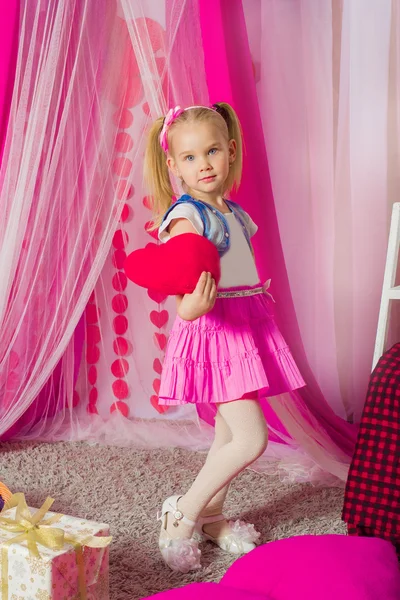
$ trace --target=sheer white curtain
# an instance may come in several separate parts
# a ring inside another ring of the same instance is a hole
[[[258,94],[283,248],[302,338],[310,365],[327,400],[339,415],[359,418],[371,368],[386,249],[391,202],[397,200],[399,157],[398,147],[399,119],[399,5],[391,0],[316,0],[287,2],[279,0],[251,0],[244,3],[257,83]]]
[[[155,240],[146,230],[151,214],[142,175],[145,134],[152,121],[178,103],[184,106],[207,103],[208,98],[197,3],[193,1],[142,2],[129,0],[121,0],[119,5],[120,29],[118,34],[122,56],[119,78],[123,83],[124,97],[119,98],[124,118],[119,130],[127,144],[119,153],[133,163],[126,175],[128,190],[122,217],[112,243],[110,253],[99,277],[89,309],[96,305],[101,309],[98,322],[88,321],[84,357],[75,396],[80,399],[77,408],[82,415],[89,411],[88,429],[73,432],[72,437],[87,436],[104,442],[148,447],[172,445],[203,449],[209,445],[211,433],[207,427],[200,428],[194,406],[166,409],[158,406],[157,395],[167,335],[175,316],[175,300],[138,287],[126,281],[122,266],[126,254]]]
[[[158,417],[157,387],[167,325],[171,323],[167,299],[152,297],[124,281],[123,264],[125,253],[152,240],[144,227],[151,216],[142,186],[142,161],[145,131],[151,121],[166,112],[168,105],[179,100],[183,104],[208,101],[201,51],[201,38],[194,0],[130,0],[93,2],[24,0],[21,4],[17,69],[0,180],[0,319],[2,335],[0,342],[0,433],[34,439],[112,439],[118,443],[124,424],[128,429],[125,441],[141,444],[140,437],[130,426],[133,419]],[[150,443],[147,426],[143,425],[145,443]],[[76,390],[75,383],[80,361],[82,367]],[[191,44],[186,46],[190,30]]]
[[[156,400],[167,333],[174,316],[174,302],[127,284],[123,275],[124,255],[152,240],[145,228],[150,215],[141,176],[144,134],[149,123],[173,104],[208,103],[197,1],[191,0],[96,2],[39,2],[21,3],[20,42],[15,86],[0,182],[0,271],[0,316],[2,332],[0,343],[0,435],[25,414],[21,437],[56,439],[90,439],[141,445],[179,445],[207,447],[209,430],[199,428],[192,409],[173,409],[163,414]],[[309,361],[327,400],[341,416],[360,410],[370,369],[385,254],[388,214],[396,192],[398,153],[399,12],[395,2],[355,2],[246,0],[245,7],[280,232],[299,322]],[[76,328],[79,321],[85,331],[80,377],[73,391],[82,346]],[[47,380],[46,394],[37,396]]]
[[[5,434],[21,415],[29,416],[23,427],[29,428],[38,415],[59,422],[72,407],[75,349],[70,341],[107,255],[118,213],[118,202],[110,166],[113,158],[116,129],[112,122],[113,107],[107,99],[108,92],[115,84],[106,57],[115,17],[114,4],[102,0],[94,4],[90,2],[22,2],[16,75],[0,179],[0,269],[2,276],[0,291],[0,321],[1,325],[0,358],[0,434]],[[26,413],[62,357],[62,374],[58,379],[56,389],[41,399],[41,405],[32,413]]]

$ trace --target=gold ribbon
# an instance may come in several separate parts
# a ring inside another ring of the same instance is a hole
[[[79,589],[81,600],[87,599],[82,546],[87,546],[93,548],[104,548],[109,545],[112,539],[111,537],[88,536],[79,540],[76,535],[66,534],[61,528],[51,527],[61,519],[63,515],[57,514],[47,519],[43,519],[54,502],[52,498],[48,497],[39,510],[32,515],[28,507],[23,493],[16,493],[6,502],[0,515],[0,528],[10,532],[16,532],[16,536],[1,544],[2,560],[1,582],[2,586],[2,600],[8,600],[8,549],[11,544],[16,544],[26,541],[30,555],[41,560],[38,544],[54,551],[61,550],[67,542],[75,548],[79,582]],[[15,517],[1,516],[6,511],[16,507]]]

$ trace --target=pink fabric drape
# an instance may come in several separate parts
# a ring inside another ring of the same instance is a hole
[[[0,3],[0,99],[0,165],[3,152],[4,141],[7,127],[14,80],[18,46],[19,16],[19,0],[2,0]]]
[[[354,448],[356,428],[334,414],[320,391],[306,358],[297,322],[284,260],[270,178],[264,138],[247,35],[246,25],[241,0],[218,0],[211,5],[207,0],[200,0],[200,10],[206,71],[211,102],[224,100],[232,103],[241,119],[246,147],[245,151],[243,179],[237,199],[251,214],[260,227],[254,243],[259,271],[263,280],[272,278],[272,292],[276,300],[281,329],[290,346],[307,384],[306,388],[298,392],[301,401],[294,395],[293,401],[300,404],[304,402],[313,416],[342,451],[350,456]],[[268,420],[276,420],[269,406],[264,404]],[[203,417],[208,418],[206,412],[200,411]]]
[[[53,368],[53,377],[42,390],[45,412],[37,411],[32,401],[32,382],[27,382],[23,396],[12,389],[14,400],[4,415],[10,419],[29,405],[33,414],[25,411],[26,425],[19,437],[54,439],[89,439],[111,443],[141,446],[185,446],[196,449],[208,447],[211,429],[203,424],[199,428],[194,407],[172,409],[163,415],[157,403],[161,366],[168,330],[173,320],[175,307],[173,300],[127,285],[122,270],[126,253],[151,241],[145,225],[150,218],[145,190],[142,186],[142,155],[145,131],[152,120],[165,113],[170,104],[193,104],[227,100],[236,108],[243,124],[246,147],[244,178],[238,199],[260,225],[255,244],[259,270],[264,280],[271,276],[282,330],[308,383],[308,389],[264,406],[275,444],[270,444],[268,458],[281,456],[290,450],[296,464],[299,445],[309,456],[321,467],[343,479],[354,440],[353,428],[334,415],[321,394],[306,360],[293,306],[278,227],[242,6],[241,1],[169,0],[154,7],[143,1],[119,0],[121,13],[104,21],[110,32],[105,64],[97,28],[97,5],[86,2],[93,14],[79,14],[71,23],[72,29],[80,25],[81,34],[88,46],[83,57],[78,50],[78,63],[84,72],[71,82],[72,103],[70,124],[79,127],[64,130],[60,139],[70,153],[69,167],[75,168],[73,157],[84,156],[89,142],[79,136],[81,125],[90,122],[90,106],[98,107],[99,123],[89,128],[105,156],[105,167],[93,176],[93,167],[97,166],[96,154],[92,153],[82,171],[73,172],[56,204],[61,216],[73,201],[69,194],[77,179],[84,187],[79,198],[85,231],[80,228],[81,220],[72,220],[73,232],[59,240],[73,242],[80,232],[76,253],[71,251],[61,273],[58,269],[56,279],[62,293],[65,282],[74,286],[77,278],[74,273],[82,253],[87,251],[85,268],[78,273],[79,293],[73,288],[61,297],[67,308],[58,305],[59,328],[52,333],[41,330],[40,312],[36,311],[27,321],[31,328],[29,335],[39,332],[45,336],[49,354],[46,369]],[[74,394],[72,378],[77,355],[73,340],[69,342],[61,363],[60,388],[55,386],[61,346],[54,341],[64,330],[63,349],[67,343],[65,325],[70,329],[78,322],[76,310],[78,300],[81,315],[85,308],[85,351],[78,385]],[[95,78],[93,82],[93,105],[84,104],[85,111],[81,111],[81,95],[85,96],[87,86],[79,85],[96,75],[98,68],[106,89],[98,89]],[[44,196],[41,207],[44,213],[54,205],[53,183],[57,178],[47,178],[42,184]],[[11,197],[18,207],[27,201],[25,193],[18,196],[12,190],[3,196],[5,203]],[[45,272],[51,271],[53,255],[46,247],[41,260],[49,260]],[[51,47],[61,65],[65,49],[56,44]],[[44,321],[50,322],[54,311],[42,302]],[[103,195],[96,196],[104,176],[107,184]],[[48,63],[46,75],[52,84],[55,74]],[[323,460],[314,454],[317,445],[325,450]],[[65,11],[69,20],[69,5],[57,5],[57,11]],[[64,164],[64,153],[57,152],[60,169]],[[6,367],[9,371],[16,366],[13,355]],[[63,76],[57,76],[56,91],[62,86]],[[99,59],[92,71],[89,56]],[[46,18],[47,7],[40,6],[41,17]],[[25,378],[27,370],[20,364],[20,372]],[[119,218],[115,208],[124,204]],[[333,457],[333,463],[327,465],[326,456]],[[33,293],[37,293],[37,286],[31,281]],[[37,51],[42,51],[38,34]],[[38,82],[38,91],[46,89]],[[72,275],[66,280],[64,270]],[[87,238],[92,246],[88,253]],[[33,193],[30,202],[37,202]]]
[[[252,0],[243,3],[252,57],[255,67],[256,86],[282,244],[298,322],[307,358],[324,396],[336,413],[357,422],[361,414],[372,364],[392,203],[398,201],[400,53],[400,6],[391,0],[354,0],[306,2],[282,2],[278,0]],[[393,302],[394,315],[387,347],[398,340],[398,302]]]
[[[15,77],[18,48],[20,11],[20,0],[10,0],[0,3],[0,111],[1,118],[0,123],[0,165],[2,157],[4,142],[7,128]],[[44,413],[53,414],[60,408],[60,380],[62,372],[62,358],[38,396],[23,415],[16,422],[10,429],[0,437],[3,441],[16,436],[23,430],[26,424],[33,425],[42,418]],[[74,381],[77,380],[84,341],[84,322],[81,318],[74,334]],[[53,407],[49,410],[48,402]],[[66,401],[62,399],[61,405]]]
[[[61,3],[20,2],[21,12],[16,74],[0,178],[0,260],[2,276],[0,291],[0,319],[2,333],[0,347],[0,434],[39,437],[45,433],[51,439],[77,424],[73,392],[81,345],[73,336],[107,254],[118,219],[122,198],[117,195],[119,173],[111,171],[117,151],[115,147],[116,127],[110,97],[116,87],[111,63],[116,57],[107,44],[117,24],[116,5],[105,1],[94,4],[77,2]]]
[[[4,337],[4,360],[0,350],[0,427],[2,436],[35,439],[93,439],[116,443],[157,445],[161,439],[152,420],[159,415],[156,392],[166,333],[173,316],[174,302],[126,285],[122,272],[125,252],[152,240],[145,228],[150,215],[142,182],[142,155],[145,131],[151,121],[167,111],[167,104],[184,92],[184,103],[208,103],[196,0],[170,0],[151,5],[144,0],[94,3],[86,1],[64,4],[23,3],[19,38],[25,42],[19,53],[20,64],[19,79],[14,91],[13,103],[16,108],[8,142],[13,163],[4,168],[10,178],[21,170],[20,157],[32,163],[39,154],[44,162],[58,165],[62,176],[27,179],[38,183],[35,192],[18,192],[11,186],[4,193],[4,202],[9,209],[28,211],[31,204],[41,201],[40,207],[44,214],[50,213],[52,249],[44,248],[38,261],[47,278],[44,291],[34,278],[22,280],[34,299],[45,297],[50,301],[40,303],[33,317],[26,315],[25,346],[37,341],[35,351],[40,352],[47,346],[51,368],[45,383],[42,367],[33,352],[23,352],[23,360],[31,362],[45,387],[32,391],[32,381],[24,392],[15,389],[28,374],[30,365],[21,364],[21,356]],[[182,430],[179,411],[171,411],[158,422],[166,433],[161,443],[186,443],[204,447],[209,440],[193,421]],[[64,355],[55,360],[54,344],[65,326],[71,332],[70,310],[74,307],[84,318],[85,342],[80,380],[74,391],[74,374],[81,349],[77,329],[71,339],[63,338]],[[54,326],[53,286],[54,278],[60,287],[61,300],[58,305],[57,319],[63,317],[62,330],[42,326],[49,323]],[[60,130],[56,115],[39,110],[39,106],[59,102],[65,128]],[[54,260],[68,241],[70,251],[62,267],[53,274]],[[3,251],[14,253],[17,262],[22,235],[15,231],[15,250],[9,242]],[[70,210],[73,189],[79,189],[80,213]],[[20,107],[24,98],[31,93],[38,106]],[[22,309],[14,309],[11,316],[21,330]],[[16,220],[6,225],[13,234],[18,224]],[[75,283],[71,293],[65,294],[65,287]],[[90,119],[91,106],[96,114],[96,121]],[[82,279],[85,283],[85,292],[80,294]],[[34,136],[38,122],[43,128]],[[3,288],[6,308],[7,288]],[[87,94],[93,94],[90,107]],[[41,93],[46,101],[37,101]],[[10,267],[10,281],[15,275]],[[171,428],[165,426],[176,419]],[[87,261],[81,270],[82,259]],[[15,332],[16,326],[6,329]]]

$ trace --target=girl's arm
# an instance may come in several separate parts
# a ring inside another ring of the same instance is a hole
[[[174,219],[168,229],[171,238],[181,234],[188,233],[192,233],[199,234],[189,220],[184,218],[180,218],[178,219]],[[179,315],[179,308],[181,303],[184,296],[178,294],[176,297],[177,307],[177,311]]]
[[[193,293],[182,296],[176,296],[177,306],[177,312],[180,317],[185,320],[191,321],[196,319],[210,311],[214,306],[217,292],[215,282],[209,273],[203,273],[200,278],[196,287]],[[189,220],[184,218],[173,219],[168,229],[171,238],[186,233],[192,233],[199,234]]]

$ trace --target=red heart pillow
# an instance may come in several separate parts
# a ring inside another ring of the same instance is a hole
[[[159,245],[150,242],[145,248],[134,251],[127,257],[124,267],[127,277],[140,286],[170,295],[182,295],[193,292],[203,271],[210,272],[218,285],[220,278],[220,258],[215,245],[206,238],[197,234],[189,233],[173,237],[167,243]]]

